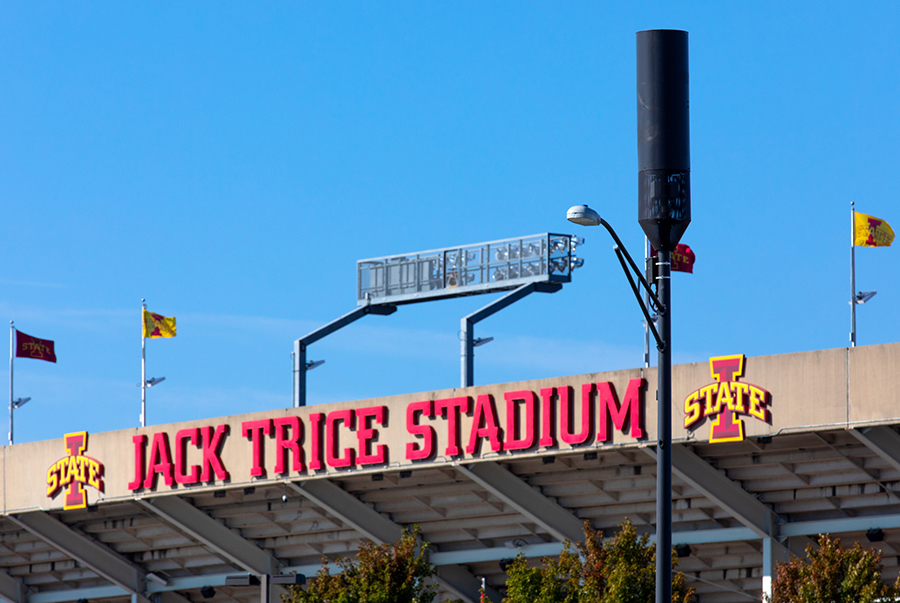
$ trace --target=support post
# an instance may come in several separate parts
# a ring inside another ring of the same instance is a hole
[[[762,591],[765,597],[771,598],[773,590],[773,584],[776,576],[777,562],[789,562],[791,553],[787,547],[774,538],[763,538],[762,541],[763,562],[762,567]]]
[[[294,341],[293,356],[293,366],[294,386],[293,391],[294,395],[293,402],[293,407],[297,408],[306,405],[306,372],[307,374],[306,345],[301,338]]]
[[[306,373],[307,369],[306,352],[307,346],[348,325],[368,314],[385,315],[393,314],[396,310],[396,305],[383,305],[367,304],[352,311],[295,341],[294,345],[293,364],[294,395],[293,407],[306,406]]]
[[[260,586],[260,603],[270,603],[271,597],[271,589],[270,585],[271,577],[269,574],[259,574]]]
[[[855,347],[857,342],[856,327],[856,304],[855,267],[855,202],[851,201],[851,295],[850,299],[851,311],[851,320],[850,347]]]
[[[772,594],[772,583],[774,579],[775,572],[772,545],[772,538],[762,538],[763,550],[762,575],[762,593],[765,598],[771,598]]]
[[[659,331],[664,345],[658,356],[658,387],[657,391],[658,405],[657,479],[656,530],[657,535],[656,572],[656,603],[671,603],[672,599],[672,466],[671,443],[672,405],[672,381],[671,302],[670,279],[670,251],[659,251],[657,257],[658,263],[657,292],[662,308],[659,314]]]
[[[461,349],[461,387],[469,387],[474,385],[474,323],[469,320],[467,316],[461,319],[460,335]]]
[[[13,321],[10,321],[10,349],[9,372],[9,442],[9,446],[13,445],[13,418],[14,400],[13,377],[14,351],[14,343],[15,331]]]
[[[539,282],[523,285],[476,311],[461,319],[461,387],[469,387],[474,385],[474,325],[484,319],[534,292],[554,293],[562,288],[562,284],[555,282]]]
[[[140,414],[141,427],[146,427],[146,384],[147,386],[146,374],[145,333],[146,327],[144,323],[145,319],[144,312],[146,312],[145,298],[142,298],[142,310],[141,347],[142,351],[141,368],[141,416]]]

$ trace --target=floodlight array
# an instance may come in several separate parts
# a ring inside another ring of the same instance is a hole
[[[535,235],[462,246],[368,259],[358,261],[358,304],[401,304],[509,290],[533,282],[570,282],[572,270],[583,265],[583,260],[572,255],[576,246],[584,242],[582,238],[563,234],[542,233]]]

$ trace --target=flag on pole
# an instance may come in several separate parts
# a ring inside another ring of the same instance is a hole
[[[670,258],[672,271],[679,271],[689,273],[693,273],[693,267],[695,260],[695,255],[689,246],[682,244],[678,244],[673,252],[671,252]]]
[[[854,235],[854,246],[873,247],[890,246],[894,238],[894,232],[888,223],[881,219],[868,215],[859,212],[855,212]]]
[[[176,321],[175,317],[166,317],[143,309],[143,336],[147,338],[170,338],[176,336]]]
[[[670,270],[689,273],[693,273],[693,267],[695,260],[695,255],[689,246],[682,244],[677,244],[675,249],[670,254]],[[651,247],[651,257],[655,258],[658,251]],[[655,278],[656,274],[655,271],[652,275],[651,283]],[[655,270],[655,261],[653,265]]]
[[[41,339],[27,335],[20,331],[15,330],[16,336],[15,357],[30,358],[56,363],[57,361],[54,348],[54,341]]]

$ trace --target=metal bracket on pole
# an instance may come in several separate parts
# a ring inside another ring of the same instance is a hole
[[[469,387],[474,385],[474,325],[484,319],[523,298],[533,292],[554,293],[562,288],[562,284],[557,282],[539,282],[523,285],[471,314],[461,319],[461,387]]]
[[[309,345],[350,324],[368,314],[382,315],[383,316],[393,314],[397,309],[395,305],[369,304],[358,308],[315,330],[294,342],[293,361],[294,392],[293,399],[293,407],[306,406],[306,375],[307,369],[306,350]]]
[[[643,313],[648,327],[656,339],[658,351],[662,351],[666,348],[666,343],[661,337],[651,317],[647,306],[642,298],[638,287],[629,270],[625,260],[627,258],[639,279],[639,283],[644,285],[646,296],[650,302],[650,306],[656,310],[660,316],[664,315],[666,311],[665,307],[651,290],[644,277],[639,272],[628,254],[627,250],[620,244],[614,246],[614,250],[618,258],[628,280],[637,301]]]

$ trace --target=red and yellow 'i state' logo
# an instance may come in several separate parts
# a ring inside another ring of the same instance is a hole
[[[711,423],[710,442],[719,442],[740,441],[744,439],[744,425],[739,415],[744,414],[752,416],[767,423],[771,422],[770,413],[766,407],[770,404],[770,394],[765,390],[755,385],[736,380],[743,375],[745,355],[734,355],[709,358],[711,376],[717,382],[705,386],[691,393],[684,401],[685,420],[684,424],[686,428],[690,428],[706,417],[716,417]]]
[[[49,467],[47,474],[47,496],[52,498],[63,488],[68,486],[64,500],[64,510],[87,508],[87,497],[84,487],[85,483],[102,493],[104,489],[103,475],[104,467],[102,463],[95,459],[81,455],[87,449],[88,433],[84,431],[65,435],[65,446],[68,454]]]

